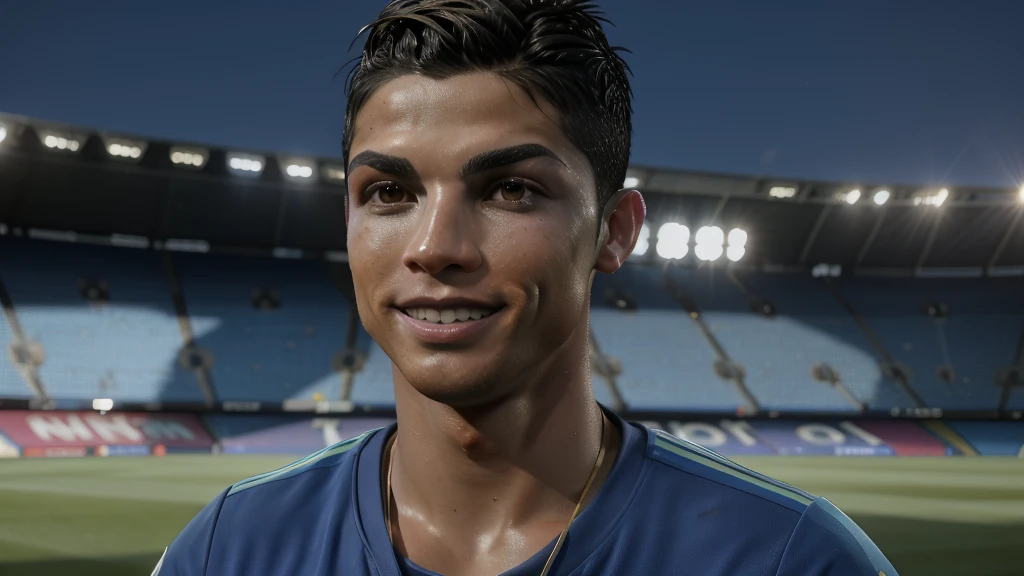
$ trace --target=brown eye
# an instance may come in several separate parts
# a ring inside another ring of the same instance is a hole
[[[510,202],[521,202],[525,200],[529,200],[532,195],[532,191],[522,182],[515,180],[510,180],[500,183],[492,195],[492,199],[495,200]]]
[[[380,187],[377,189],[376,194],[380,203],[383,204],[393,204],[401,202],[406,198],[406,193],[400,186],[391,184]]]

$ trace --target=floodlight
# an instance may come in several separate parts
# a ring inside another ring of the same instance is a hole
[[[694,253],[700,259],[706,261],[714,261],[720,258],[724,251],[723,245],[717,244],[699,243],[695,246]]]
[[[883,189],[875,192],[873,196],[873,201],[875,204],[880,206],[885,204],[889,200],[891,195],[888,190]]]
[[[284,172],[287,177],[294,180],[303,181],[309,181],[312,177],[314,173],[314,165],[311,161],[298,159],[291,159],[284,163],[285,167]]]
[[[932,193],[923,193],[914,197],[913,202],[914,206],[921,205],[940,207],[949,196],[949,190],[944,188]]]
[[[1018,193],[1018,197],[1020,201],[1020,202],[1024,203],[1024,185],[1022,185]]]
[[[858,188],[847,192],[841,196],[841,200],[848,204],[852,205],[857,203],[861,197],[861,192]]]
[[[623,184],[623,188],[628,189],[635,188],[639,186],[640,182],[639,178],[630,176],[625,178]]]
[[[329,181],[339,183],[344,183],[346,179],[346,175],[345,168],[341,166],[332,164],[324,164],[321,171],[323,178]]]
[[[209,155],[207,150],[200,148],[191,147],[173,146],[170,151],[170,160],[176,165],[186,168],[202,168],[208,160]]]
[[[631,255],[642,256],[646,254],[649,248],[650,230],[647,224],[643,224],[633,251]]]
[[[241,153],[230,153],[228,156],[228,167],[239,175],[256,176],[261,173],[265,165],[265,159],[263,156]]]
[[[774,198],[791,198],[796,195],[797,189],[791,186],[774,186],[769,189],[769,195]]]
[[[114,137],[104,137],[104,140],[108,154],[118,160],[133,161],[138,161],[142,156],[147,146],[144,141]]]
[[[745,248],[741,246],[734,246],[730,245],[726,250],[726,255],[730,261],[736,262],[740,260],[745,254]]]
[[[748,238],[747,232],[743,229],[735,228],[729,232],[727,239],[728,245],[731,247],[742,248],[746,245]]]
[[[698,230],[695,236],[695,240],[697,244],[724,245],[725,237],[722,229],[716,226],[704,226]]]
[[[114,404],[112,399],[94,399],[92,403],[93,409],[99,411],[108,411],[112,409]]]
[[[656,247],[657,254],[663,258],[668,259],[682,259],[688,252],[689,248],[688,244],[690,233],[689,228],[684,225],[677,223],[671,222],[662,225],[659,229],[657,236],[658,240]]]
[[[8,133],[7,127],[2,123],[0,123],[0,144],[2,144],[6,138]]]
[[[79,136],[66,132],[50,130],[43,130],[39,132],[40,141],[48,148],[56,151],[77,152],[81,146],[83,139]]]

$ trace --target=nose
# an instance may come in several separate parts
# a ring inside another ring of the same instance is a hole
[[[407,246],[403,259],[405,265],[414,271],[421,271],[434,275],[450,269],[473,273],[481,266],[483,259],[479,243],[479,224],[474,217],[474,203],[457,190],[442,189],[433,194],[427,194],[426,207],[418,216],[416,232]]]

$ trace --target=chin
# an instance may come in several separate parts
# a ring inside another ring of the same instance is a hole
[[[399,366],[399,370],[409,384],[416,392],[433,401],[457,408],[478,406],[492,402],[514,392],[514,384],[504,380],[496,366],[501,366],[500,362],[488,362],[484,365],[472,365],[481,363],[472,363],[458,362],[458,367],[453,369],[454,362],[440,362],[433,365],[427,364]]]

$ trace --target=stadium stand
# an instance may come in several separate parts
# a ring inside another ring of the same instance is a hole
[[[181,368],[176,360],[183,341],[158,254],[150,251],[3,237],[0,241],[0,279],[5,285],[25,338],[41,347],[45,357],[38,369],[39,380],[50,397],[68,399],[114,398],[131,402],[174,401],[203,401],[203,396],[194,375]],[[5,389],[10,387],[10,375],[6,369],[1,375]],[[4,330],[4,347],[11,342],[11,332]]]
[[[911,383],[928,405],[950,409],[979,410],[994,409],[1002,391],[995,378],[999,370],[1013,363],[1024,323],[1024,282],[1019,278],[871,278],[854,277],[842,279],[841,291],[873,329],[893,358],[905,366]]]
[[[744,406],[744,400],[732,384],[715,373],[715,355],[696,324],[664,288],[661,278],[661,268],[656,266],[628,265],[611,275],[596,275],[592,299],[591,323],[603,352],[617,360],[620,365],[619,388],[628,406],[635,410],[735,411]]]
[[[351,305],[331,283],[323,262],[315,261],[181,253],[175,253],[173,260],[194,330],[202,334],[195,338],[199,348],[211,354],[210,376],[220,400],[280,402],[285,399],[311,399],[319,393],[327,399],[340,399],[341,378],[333,369],[333,359],[345,346]]]
[[[787,275],[776,282],[786,287],[775,291],[773,279],[766,278],[754,283],[748,278],[733,278],[722,271],[714,272],[709,268],[673,270],[673,279],[697,304],[710,331],[736,364],[744,370],[745,382],[764,410],[789,411],[809,410],[835,412],[859,411],[860,405],[844,396],[832,383],[814,379],[814,365],[829,364],[859,403],[866,403],[874,399],[875,391],[881,384],[878,366],[853,322],[816,281],[805,275]]]
[[[355,375],[351,399],[357,406],[384,407],[393,406],[395,401],[392,377],[392,364],[388,357],[375,341],[360,327],[357,347],[366,355],[362,369]]]

